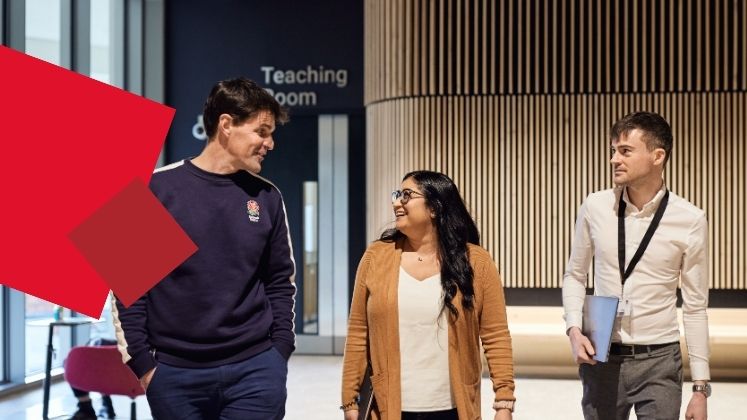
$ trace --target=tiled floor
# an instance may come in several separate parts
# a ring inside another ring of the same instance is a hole
[[[341,365],[341,357],[313,356],[294,356],[289,367],[287,414],[286,418],[292,420],[339,420],[343,417],[338,409]],[[513,419],[540,420],[550,419],[561,420],[582,420],[579,404],[581,388],[578,380],[555,380],[518,378],[516,382],[517,409]],[[713,383],[714,393],[709,400],[709,418],[715,420],[744,420],[747,416],[747,383]],[[0,399],[0,420],[37,420],[41,418],[41,389]],[[64,413],[72,413],[75,408],[75,400],[65,382],[52,386],[50,415],[57,419],[65,419]],[[119,420],[129,418],[129,399],[125,397],[113,397]],[[483,379],[483,418],[492,419],[490,404],[490,381]],[[137,399],[138,419],[151,419],[146,399],[141,397]],[[99,398],[94,396],[95,406],[99,406]],[[689,398],[690,392],[685,390],[684,395]]]

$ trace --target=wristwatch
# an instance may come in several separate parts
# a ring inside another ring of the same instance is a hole
[[[707,381],[704,385],[694,384],[692,388],[693,393],[694,392],[699,392],[703,393],[706,397],[710,397],[712,392],[711,385]]]

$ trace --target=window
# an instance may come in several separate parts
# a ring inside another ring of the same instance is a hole
[[[25,297],[25,344],[26,376],[32,375],[44,372],[45,367],[48,338],[48,328],[47,323],[53,319],[56,305],[28,294]],[[52,362],[52,368],[61,367],[63,361],[71,347],[71,335],[70,328],[55,328],[53,338],[53,346],[55,350],[55,356]],[[63,310],[63,316],[70,316],[69,310]]]
[[[128,88],[136,92],[142,87],[142,80],[138,76],[132,81],[125,80],[126,57],[141,57],[142,49],[140,42],[145,34],[142,5],[135,4],[132,9],[126,7],[126,0],[93,0],[89,2],[72,2],[68,0],[28,0],[12,3],[7,0],[0,0],[0,41],[29,55],[56,65],[72,68],[77,67],[79,72],[105,83]],[[45,370],[49,335],[48,322],[54,318],[55,304],[0,285],[0,380],[20,384],[38,379]],[[55,350],[52,367],[60,367],[72,345],[85,343],[91,338],[114,338],[111,310],[111,299],[102,304],[101,321],[88,326],[54,328],[52,343]],[[139,74],[143,64],[141,58],[133,60],[132,74]],[[163,0],[146,3],[158,11],[163,9]],[[154,35],[163,30],[158,20],[151,24]],[[75,315],[65,309],[62,316]],[[130,37],[125,40],[125,26]],[[82,21],[75,18],[89,17]]]
[[[26,32],[25,40],[26,46],[26,53],[37,58],[59,65],[61,61],[61,0],[26,0],[25,18]]]
[[[90,339],[102,338],[111,339],[115,339],[114,325],[113,324],[111,309],[112,297],[110,293],[103,307],[102,312],[99,318],[101,322],[94,322],[90,327]]]
[[[114,80],[113,73],[113,68],[115,65],[115,59],[113,47],[114,29],[114,19],[122,18],[112,13],[113,0],[97,0],[91,2],[90,16],[91,20],[90,25],[90,56],[91,62],[90,77],[105,83],[113,84]]]
[[[7,340],[7,336],[8,332],[5,326],[6,324],[5,316],[6,294],[5,286],[0,285],[0,383],[7,381],[6,373],[4,370],[6,357],[5,350],[5,341]],[[2,6],[1,2],[0,6]]]

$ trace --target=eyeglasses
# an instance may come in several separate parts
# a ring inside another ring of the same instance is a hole
[[[425,197],[422,193],[409,189],[405,189],[403,190],[394,190],[391,194],[392,203],[396,203],[397,200],[401,200],[400,201],[403,206],[413,198],[419,198],[412,195],[417,195],[421,197]]]

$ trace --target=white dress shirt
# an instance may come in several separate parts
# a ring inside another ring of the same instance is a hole
[[[705,212],[670,191],[668,206],[645,252],[623,287],[618,262],[617,204],[623,188],[619,187],[590,194],[579,209],[571,253],[563,281],[563,303],[567,330],[574,326],[581,328],[587,275],[593,256],[595,283],[594,295],[621,298],[621,307],[629,307],[630,311],[616,320],[612,341],[628,344],[660,344],[680,341],[676,307],[676,290],[679,285],[682,291],[684,328],[693,380],[709,380],[709,339],[707,311],[709,283],[708,266],[708,230]],[[626,268],[637,250],[667,188],[663,187],[642,209],[638,209],[629,201],[626,191],[623,197],[626,203],[625,220]]]

